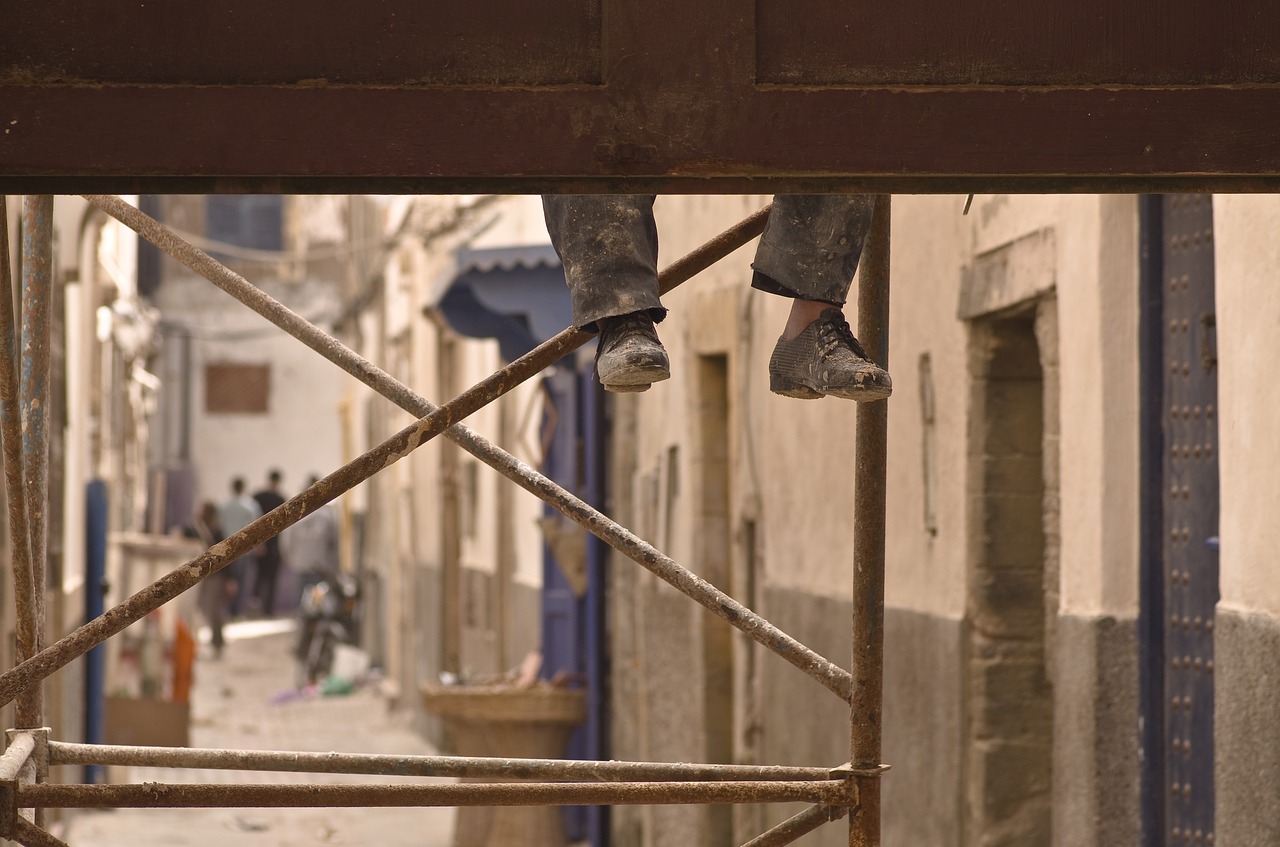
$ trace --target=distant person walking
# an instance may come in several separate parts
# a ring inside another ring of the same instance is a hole
[[[245,482],[243,478],[237,477],[231,480],[231,497],[218,509],[224,537],[229,537],[250,524],[262,514],[255,500],[245,493]],[[253,551],[237,559],[224,569],[228,574],[228,581],[230,597],[229,615],[237,618],[240,614],[249,572],[258,552]]]
[[[281,537],[283,554],[289,568],[299,573],[300,589],[326,578],[332,578],[339,570],[339,543],[338,523],[332,504],[325,504],[284,531]],[[312,475],[309,485],[314,485],[318,478]]]
[[[223,568],[203,580],[198,591],[198,605],[211,633],[211,644],[216,658],[221,656],[224,645],[223,627],[227,616],[229,600],[229,579],[228,568]],[[184,530],[184,536],[201,541],[206,549],[225,539],[220,519],[218,506],[213,501],[205,501],[191,523]]]
[[[263,616],[272,618],[275,614],[275,600],[282,560],[282,555],[279,536],[275,536],[266,541],[258,558],[253,591],[253,595]],[[282,478],[282,472],[274,469],[269,472],[267,479],[267,487],[257,492],[253,496],[261,514],[265,515],[285,502],[287,498],[279,491]]]

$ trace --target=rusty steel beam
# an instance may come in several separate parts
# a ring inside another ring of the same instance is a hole
[[[1268,85],[1146,88],[978,86],[864,87],[765,86],[732,91],[652,90],[621,97],[589,86],[527,90],[480,87],[0,85],[0,102],[16,124],[4,138],[6,161],[0,188],[7,191],[170,193],[246,192],[309,193],[777,192],[1022,193],[1280,190],[1280,90]]]
[[[825,824],[842,819],[849,813],[849,808],[842,806],[831,806],[815,805],[801,812],[745,843],[742,847],[784,847]]]
[[[24,198],[23,216],[23,249],[18,397],[21,435],[22,472],[26,525],[18,528],[29,552],[31,593],[19,610],[19,617],[34,616],[30,624],[34,637],[23,657],[31,656],[43,649],[45,636],[45,562],[47,550],[47,509],[49,497],[50,349],[51,344],[53,197],[49,195],[32,195]],[[37,727],[43,725],[43,685],[35,683],[23,693],[17,706],[16,721],[20,728]]]
[[[24,466],[17,351],[21,342],[14,306],[14,295],[9,244],[7,198],[0,193],[0,428],[2,436],[16,617],[17,657],[21,661],[37,653],[37,618],[35,582],[32,577],[32,557],[28,528]],[[29,698],[24,698],[16,718],[20,725],[38,726],[38,710]]]
[[[67,190],[212,191],[384,193],[593,191],[798,192],[1145,191],[1160,183],[1195,189],[1275,191],[1280,185],[1279,11],[1267,0],[1242,0],[1229,14],[1191,13],[1165,1],[1064,0],[1027,4],[1018,15],[974,14],[942,4],[884,4],[870,19],[851,3],[808,3],[802,16],[783,0],[720,0],[668,5],[656,16],[625,0],[573,0],[430,6],[405,0],[367,4],[354,16],[339,0],[199,3],[179,26],[153,2],[110,12],[73,0],[13,5],[0,36],[0,96],[4,163],[0,187],[59,184]]]
[[[430,195],[469,194],[594,194],[629,193],[742,195],[779,193],[800,194],[1023,194],[1280,193],[1280,174],[1248,175],[1232,174],[1088,175],[1082,176],[985,174],[965,176],[929,176],[914,174],[881,174],[779,175],[772,170],[751,175],[719,175],[698,177],[687,175],[634,176],[624,174],[588,177],[510,175],[492,176],[412,176],[394,177],[354,176],[164,177],[152,175],[126,176],[11,176],[0,173],[0,188],[15,194],[46,192],[58,194],[407,194]]]
[[[806,802],[827,805],[853,805],[851,782],[827,780],[800,782],[645,782],[623,783],[475,783],[416,785],[177,784],[163,783],[105,785],[44,783],[17,786],[18,808],[177,808],[304,807],[425,807],[575,805],[724,804],[742,804],[772,802]]]
[[[540,498],[627,557],[632,559],[814,678],[847,701],[850,695],[850,674],[773,625],[510,454],[464,426],[447,428],[445,435],[509,479]],[[333,338],[131,205],[113,196],[85,195],[88,201],[139,233],[144,238],[402,408],[419,416],[431,415],[439,408]],[[659,275],[660,292],[668,292],[761,233],[768,213],[768,206],[665,268]],[[522,358],[536,357],[545,367],[591,337],[568,329]],[[502,380],[502,371],[451,401],[450,407],[496,380],[504,391],[514,386]]]
[[[855,435],[853,620],[852,629],[851,767],[870,770],[880,765],[882,732],[885,532],[887,472],[887,401],[858,404]],[[891,238],[891,198],[887,194],[876,197],[873,220],[859,268],[858,336],[872,361],[887,369],[889,362],[889,313]],[[880,843],[880,779],[878,774],[855,776],[859,791],[859,810],[850,820],[849,847],[877,847]]]
[[[502,758],[296,752],[126,746],[49,742],[49,765],[116,765],[120,766],[186,768],[431,777],[492,778],[576,782],[681,781],[812,781],[847,777],[845,768],[834,778],[831,769],[807,767]]]

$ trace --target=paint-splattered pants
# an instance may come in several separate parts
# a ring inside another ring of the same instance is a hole
[[[575,325],[590,329],[600,319],[647,309],[656,321],[666,315],[659,299],[657,276],[658,237],[653,214],[654,195],[543,195],[543,204],[550,239],[561,259],[570,291]],[[779,295],[843,305],[855,273],[871,220],[873,198],[868,195],[777,195],[756,253],[752,287]]]

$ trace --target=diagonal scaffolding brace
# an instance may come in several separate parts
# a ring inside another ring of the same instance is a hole
[[[879,844],[880,724],[883,621],[885,403],[858,406],[853,672],[838,667],[458,421],[530,378],[592,337],[571,327],[442,406],[434,405],[117,196],[86,195],[88,200],[420,420],[48,648],[41,648],[45,504],[47,500],[48,350],[51,233],[40,228],[41,215],[51,221],[52,197],[27,198],[31,225],[25,225],[23,295],[21,369],[16,349],[17,321],[10,298],[0,304],[0,413],[15,551],[15,580],[22,662],[0,676],[0,705],[19,700],[19,726],[36,726],[42,710],[39,691],[45,677],[440,433],[820,682],[851,705],[851,763],[836,769],[759,766],[382,756],[115,747],[58,743],[17,730],[0,762],[0,809],[6,835],[26,845],[55,845],[63,843],[16,813],[20,809],[109,807],[586,805],[603,804],[809,802],[814,806],[751,840],[746,847],[782,847],[825,823],[850,815],[850,845]],[[80,763],[510,779],[527,781],[446,785],[51,785],[38,782],[48,766]],[[884,365],[887,354],[889,197],[881,196],[861,269],[858,330],[872,357]],[[768,215],[767,207],[666,268],[658,281],[664,294],[761,233]],[[9,291],[6,226],[0,236],[0,280]]]
[[[28,667],[46,675],[112,635],[222,567],[444,430],[455,442],[580,525],[810,675],[847,702],[851,692],[849,672],[827,660],[513,456],[465,427],[453,424],[588,341],[592,336],[570,327],[443,406],[435,406],[292,311],[134,207],[113,196],[87,195],[88,200],[258,313],[408,411],[422,419],[371,452],[340,469],[196,559],[55,644]],[[767,207],[664,270],[659,279],[662,292],[669,291],[759,234],[767,217]],[[18,683],[12,677],[25,663],[0,676],[0,703]],[[106,620],[127,607],[129,619]],[[362,475],[358,468],[375,466],[384,463]],[[192,582],[189,575],[198,568],[201,575]],[[168,580],[164,590],[152,591]]]

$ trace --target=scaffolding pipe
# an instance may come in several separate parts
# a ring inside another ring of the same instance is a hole
[[[78,628],[52,645],[0,675],[0,706],[9,703],[20,693],[163,605],[340,495],[403,458],[449,424],[456,408],[443,407],[437,412],[411,424],[379,445],[320,480],[283,504],[136,593],[115,607]],[[511,364],[504,372],[521,372],[533,367],[526,356]]]
[[[527,465],[464,426],[454,425],[446,430],[445,435],[504,476],[557,509],[561,513],[820,682],[848,702],[852,682],[849,673],[790,636]],[[135,207],[112,195],[84,195],[89,202],[126,225],[151,243],[411,414],[427,417],[439,408],[248,282]],[[761,233],[771,207],[764,208],[670,265],[659,274],[659,291],[666,293]],[[592,336],[567,329],[518,361],[535,357],[542,367],[548,366]],[[450,408],[491,382],[503,386],[500,394],[515,386],[500,381],[501,371],[448,403]]]
[[[819,805],[810,807],[765,832],[743,845],[743,847],[784,847],[825,824],[839,820],[847,815],[849,811],[848,807]]]
[[[17,779],[20,771],[23,766],[29,759],[35,748],[35,740],[33,735],[29,733],[14,733],[8,745],[0,759],[0,782],[5,782]]]
[[[49,468],[50,364],[52,291],[52,221],[53,199],[52,195],[28,195],[23,199],[21,341],[19,368],[19,398],[22,460],[26,511],[26,536],[30,554],[30,577],[34,610],[34,633],[33,654],[43,649],[45,634],[45,563],[47,547],[47,516]],[[20,728],[43,726],[43,685],[35,681],[19,698],[17,723]]]
[[[848,770],[841,768],[837,778],[830,769],[808,767],[502,758],[296,752],[100,745],[49,741],[49,765],[99,765],[399,776],[515,779],[578,782],[679,781],[814,781],[847,777]]]
[[[852,634],[851,767],[862,770],[877,767],[881,761],[883,676],[883,641],[887,444],[887,401],[858,404],[855,437],[854,521],[855,525]],[[888,369],[891,196],[879,194],[876,198],[872,223],[860,266],[857,335],[871,360]],[[880,843],[880,776],[860,774],[855,776],[860,806],[850,820],[849,847],[877,847]]]
[[[827,780],[794,782],[735,782],[545,783],[473,783],[422,785],[368,785],[190,784],[156,783],[107,785],[42,783],[17,786],[18,808],[134,808],[419,807],[582,805],[743,804],[770,802],[804,802],[828,805],[851,805],[852,782]]]
[[[19,817],[14,824],[14,830],[10,837],[24,847],[70,847],[67,844],[37,825]]]
[[[32,556],[29,538],[25,486],[17,352],[20,343],[14,306],[14,294],[9,239],[7,198],[0,193],[0,436],[3,447],[16,618],[17,658],[21,661],[37,653],[37,618],[35,582],[32,577]],[[25,696],[16,711],[16,722],[22,726],[39,726],[38,708]]]

